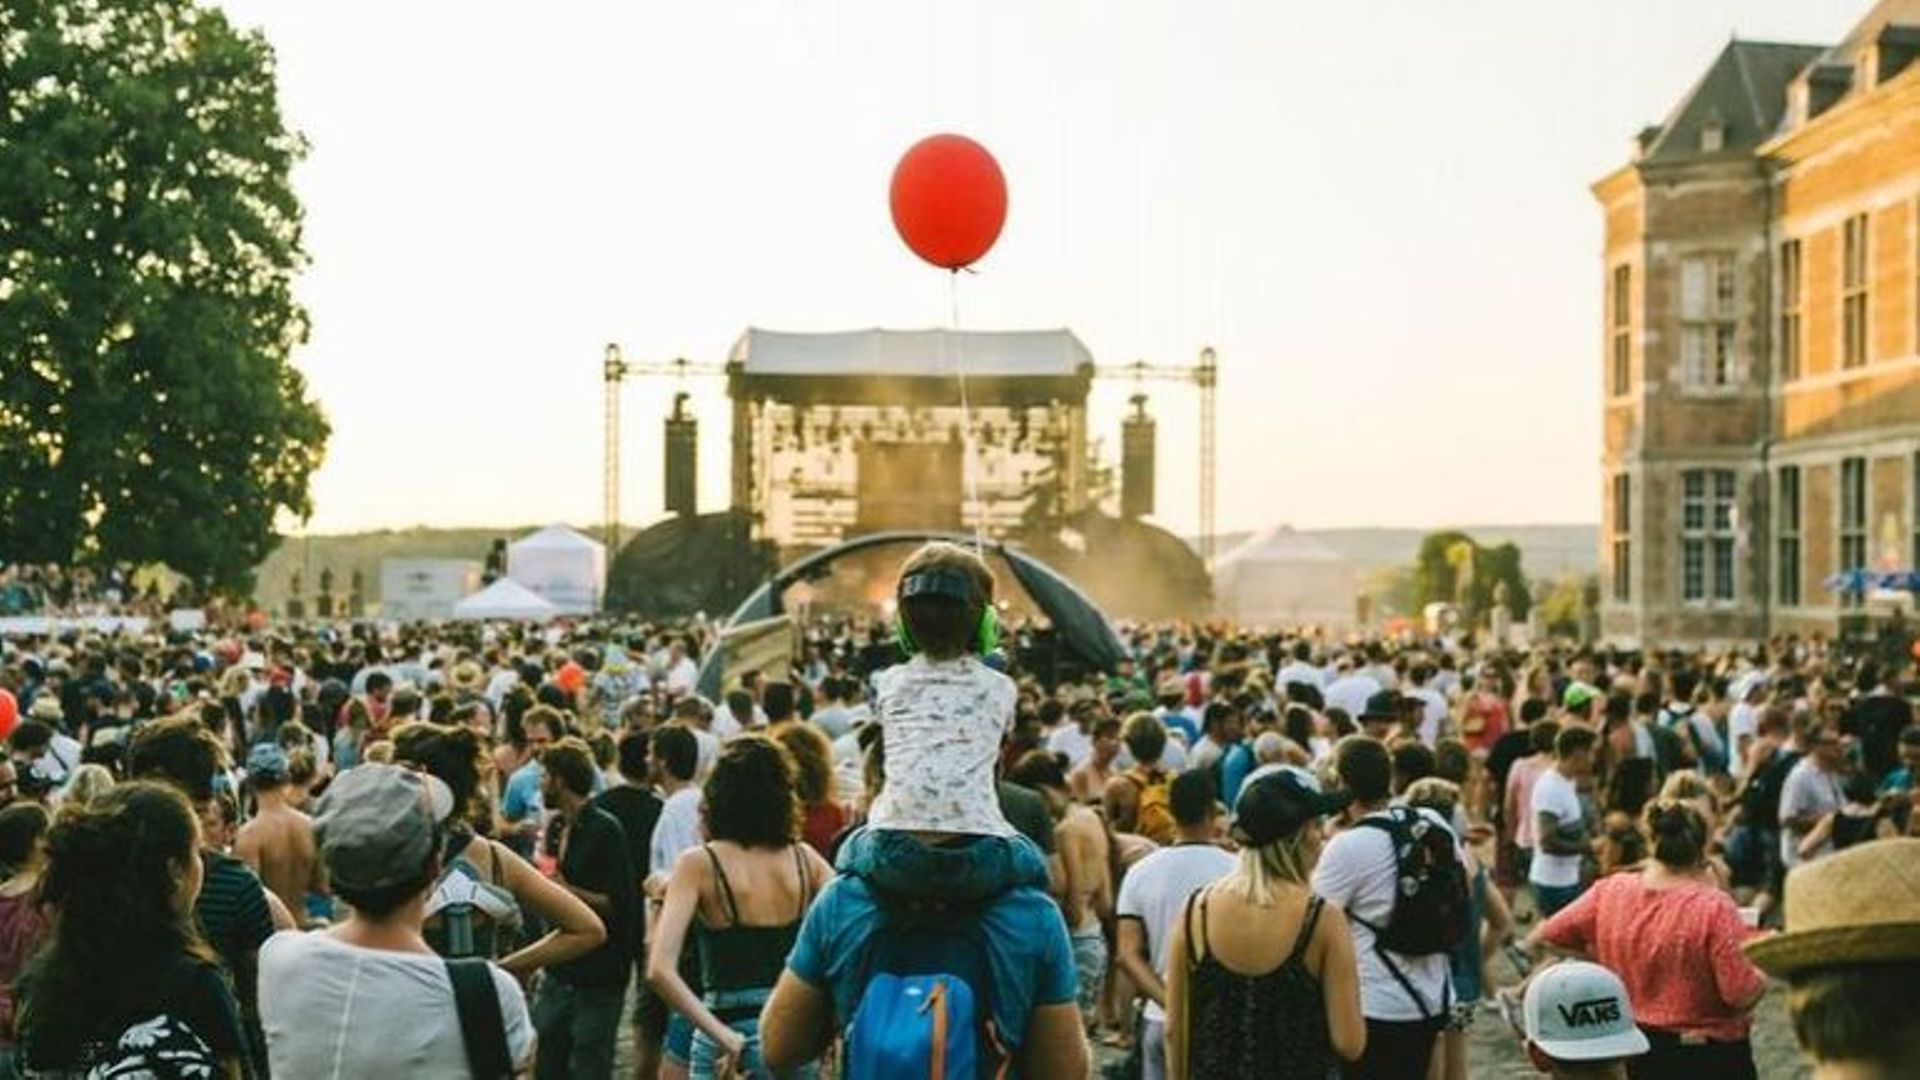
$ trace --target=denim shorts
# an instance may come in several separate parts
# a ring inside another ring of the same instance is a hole
[[[663,1046],[663,1056],[668,1063],[684,1067],[690,1064],[694,1031],[691,1022],[676,1012],[669,1012]]]
[[[742,1057],[740,1074],[752,1078],[777,1077],[781,1080],[815,1080],[818,1074],[817,1063],[811,1063],[775,1074],[761,1064],[758,1034],[759,1012],[770,992],[759,990],[707,995],[706,1005],[725,1021],[731,1029],[745,1038],[746,1044]],[[689,1072],[690,1080],[711,1080],[720,1055],[718,1046],[702,1031],[693,1028]]]

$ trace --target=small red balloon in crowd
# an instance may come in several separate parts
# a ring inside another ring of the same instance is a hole
[[[0,739],[4,739],[11,735],[18,722],[18,703],[16,697],[10,692],[0,687]]]
[[[923,139],[910,148],[896,166],[889,191],[892,217],[903,242],[925,261],[951,271],[966,268],[985,255],[997,240],[1006,219],[1007,187],[998,163],[981,144],[957,134],[940,134]]]

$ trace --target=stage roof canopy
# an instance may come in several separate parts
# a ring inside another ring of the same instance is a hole
[[[799,403],[872,401],[877,404],[958,404],[956,375],[964,369],[971,394],[983,404],[1024,404],[1083,400],[1093,372],[1093,356],[1070,330],[990,331],[919,330],[903,331],[877,329],[826,333],[796,333],[750,328],[737,341],[728,358],[733,397],[770,397]]]

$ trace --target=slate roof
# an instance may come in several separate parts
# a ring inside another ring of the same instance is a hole
[[[1642,160],[1656,164],[1746,155],[1776,133],[1786,108],[1788,83],[1829,50],[1816,45],[1731,40],[1702,77],[1661,125]],[[1715,121],[1723,126],[1723,145],[1717,153],[1702,150],[1701,133]],[[1920,0],[1900,1],[1920,5]]]

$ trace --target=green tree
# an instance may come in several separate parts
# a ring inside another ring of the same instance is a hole
[[[1578,639],[1584,638],[1588,612],[1585,582],[1578,574],[1565,574],[1555,581],[1551,589],[1541,601],[1543,615],[1548,633],[1558,637]]]
[[[0,461],[0,561],[162,562],[207,586],[239,592],[276,541],[274,525],[280,513],[309,514],[309,478],[321,460],[329,428],[288,354],[307,337],[307,317],[290,293],[293,274],[304,264],[300,207],[287,178],[306,145],[284,126],[277,103],[273,54],[259,32],[238,32],[219,11],[182,0],[9,0],[0,6]]]
[[[1507,605],[1516,621],[1525,619],[1532,603],[1518,548],[1512,542],[1487,548],[1456,529],[1427,534],[1422,540],[1412,570],[1414,598],[1418,607],[1437,602],[1458,604],[1466,624],[1479,625],[1489,615],[1504,584]]]

